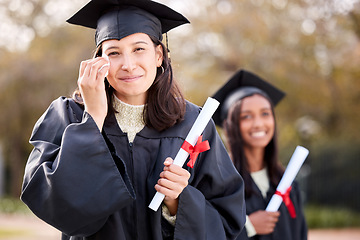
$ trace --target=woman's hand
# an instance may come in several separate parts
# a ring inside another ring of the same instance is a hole
[[[160,178],[154,188],[159,192],[165,195],[164,202],[168,209],[171,215],[176,215],[178,206],[178,197],[183,190],[188,184],[188,181],[190,177],[190,173],[186,170],[179,166],[172,164],[174,159],[167,157],[164,163],[165,166],[163,172],[160,173]]]
[[[97,125],[100,131],[101,131],[108,110],[106,93],[104,80],[109,69],[109,61],[102,57],[97,58],[88,60],[81,62],[78,81],[78,86],[85,105],[85,111],[89,113],[92,117]]]
[[[257,234],[262,235],[269,234],[273,232],[277,222],[280,215],[280,212],[271,212],[260,210],[249,215],[250,220],[255,229]]]

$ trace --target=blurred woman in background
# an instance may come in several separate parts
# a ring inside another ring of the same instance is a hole
[[[295,207],[296,217],[291,216],[283,202],[278,212],[267,212],[265,209],[277,186],[284,172],[283,168],[278,160],[278,150],[274,106],[283,98],[285,94],[253,73],[241,69],[222,87],[212,96],[221,103],[214,117],[215,122],[224,129],[228,146],[233,163],[245,182],[245,196],[247,219],[245,227],[238,239],[250,239],[299,240],[307,239],[307,228],[303,213],[299,187],[295,182],[292,187],[290,194],[290,198]]]

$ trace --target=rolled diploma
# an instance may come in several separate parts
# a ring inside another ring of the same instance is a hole
[[[185,140],[193,146],[195,145],[199,137],[204,130],[219,105],[218,101],[212,98],[208,97],[208,98],[188,134]],[[174,160],[173,164],[177,165],[182,167],[190,154],[181,148],[180,148]],[[152,210],[157,211],[165,196],[161,193],[157,192],[152,200],[149,205]]]
[[[293,154],[283,175],[278,185],[276,190],[282,193],[282,194],[286,192],[286,191],[291,185],[306,158],[309,153],[309,151],[305,148],[301,146],[297,146]],[[265,210],[267,211],[274,212],[278,210],[282,202],[282,197],[276,194],[274,194],[271,199],[266,209]]]

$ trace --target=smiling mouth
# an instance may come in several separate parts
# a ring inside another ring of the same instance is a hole
[[[136,76],[131,76],[123,77],[119,78],[120,80],[126,82],[130,82],[135,81],[142,77],[143,76],[140,75]]]
[[[251,136],[254,137],[262,137],[266,135],[266,132],[264,131],[258,131],[260,132],[255,132],[251,133]]]

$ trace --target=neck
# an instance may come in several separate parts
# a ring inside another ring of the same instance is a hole
[[[264,168],[265,166],[264,160],[265,148],[244,148],[245,155],[246,157],[250,172],[255,172],[260,170]]]
[[[142,105],[146,104],[145,103],[145,98],[141,96],[141,97],[134,96],[130,97],[123,96],[119,94],[116,92],[115,91],[115,96],[121,101],[124,103],[135,106]]]

